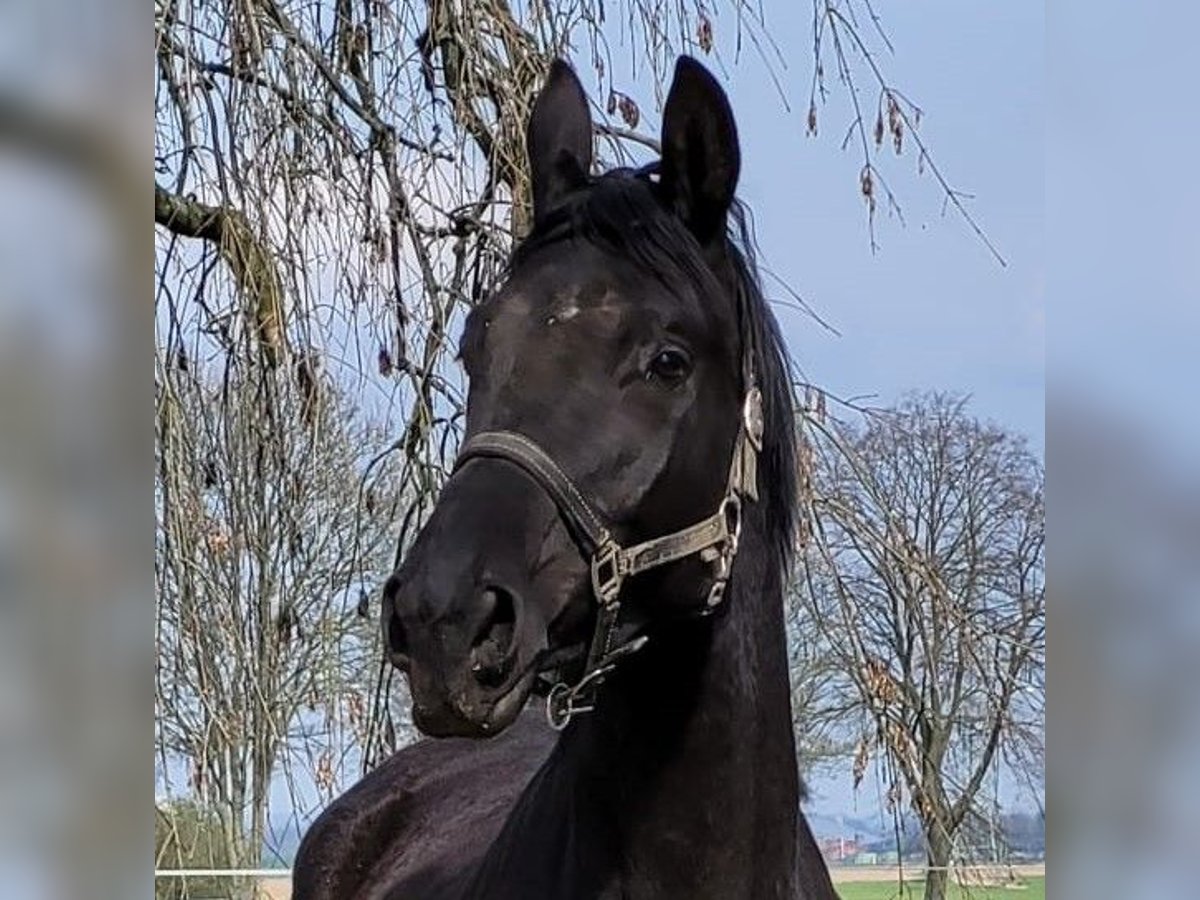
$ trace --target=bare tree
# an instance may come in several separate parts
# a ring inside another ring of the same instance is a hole
[[[224,857],[230,864],[257,864],[267,829],[268,798],[278,766],[298,762],[327,786],[344,745],[365,742],[376,629],[360,613],[360,599],[391,566],[393,537],[390,524],[401,500],[397,463],[385,456],[372,468],[372,459],[387,448],[381,429],[365,426],[328,379],[276,381],[234,356],[215,366],[191,358],[181,347],[172,357],[157,357],[156,567],[157,607],[156,739],[163,776],[185,764],[190,770],[185,791],[220,813],[225,839]]]
[[[1045,610],[1043,466],[1018,437],[970,418],[963,399],[931,395],[911,397],[894,410],[870,413],[857,424],[834,421],[811,409],[806,421],[814,465],[807,495],[812,533],[803,560],[798,601],[806,607],[807,623],[839,662],[840,677],[833,682],[823,702],[860,734],[854,775],[860,780],[872,754],[879,754],[888,783],[888,800],[898,808],[905,797],[923,825],[929,870],[926,882],[927,900],[944,898],[951,861],[969,855],[970,848],[955,844],[980,811],[988,778],[1005,752],[1013,766],[1039,759],[1044,725]]]
[[[854,738],[848,736],[844,727],[847,711],[833,707],[828,701],[839,682],[841,660],[831,652],[823,636],[808,627],[809,611],[800,604],[791,603],[785,611],[792,714],[798,766],[801,773],[806,778],[842,767],[853,748]]]

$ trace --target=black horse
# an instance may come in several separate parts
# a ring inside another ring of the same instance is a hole
[[[554,64],[528,129],[535,225],[515,253],[503,288],[469,315],[460,352],[469,380],[466,443],[434,512],[384,593],[383,625],[391,661],[409,675],[417,727],[433,737],[397,753],[332,804],[305,835],[295,866],[295,898],[827,898],[836,896],[803,814],[790,710],[781,589],[793,544],[796,466],[789,371],[777,327],[759,288],[734,192],[741,163],[735,126],[725,94],[700,63],[681,57],[664,111],[661,162],[645,169],[592,176],[592,123],[583,89],[567,64]],[[522,711],[545,684],[550,694]]]

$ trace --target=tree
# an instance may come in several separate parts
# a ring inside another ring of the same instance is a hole
[[[217,366],[190,357],[183,344],[156,358],[155,566],[157,597],[156,743],[163,774],[186,764],[190,769],[190,793],[219,815],[226,841],[225,856],[232,865],[258,865],[265,835],[269,793],[279,763],[300,762],[326,789],[346,744],[365,744],[376,628],[360,611],[360,598],[391,570],[392,522],[401,500],[396,463],[385,457],[370,465],[387,448],[381,429],[369,427],[328,379],[275,380],[237,355],[220,358]]]
[[[792,715],[798,767],[805,776],[843,766],[854,741],[846,737],[844,726],[845,711],[832,707],[827,702],[840,677],[840,661],[829,649],[821,635],[807,628],[808,613],[800,604],[791,603],[785,611]]]
[[[280,366],[293,354],[320,353],[330,374],[383,394],[403,427],[412,495],[423,511],[440,485],[446,448],[454,449],[461,417],[460,379],[449,338],[462,315],[494,286],[514,240],[528,228],[529,197],[523,131],[532,97],[555,54],[571,55],[605,101],[596,118],[602,163],[629,164],[656,152],[657,140],[639,128],[644,115],[629,83],[643,66],[652,73],[656,95],[678,52],[740,55],[744,37],[773,72],[786,63],[759,6],[746,0],[665,4],[646,0],[557,2],[493,0],[436,0],[399,4],[345,0],[155,0],[156,97],[155,158],[156,285],[176,327],[205,330],[223,345],[240,328],[255,337],[267,366]],[[920,109],[887,79],[879,59],[892,49],[869,0],[813,0],[813,77],[805,105],[811,135],[829,103],[840,96],[862,167],[856,184],[873,224],[877,202],[900,208],[883,174],[892,150],[912,145],[950,203],[975,227],[919,135]],[[611,42],[618,39],[629,59],[615,61]],[[377,367],[382,381],[366,383],[368,371]]]
[[[1044,467],[1017,436],[970,418],[963,399],[940,395],[910,396],[897,409],[867,414],[860,423],[829,420],[813,409],[805,420],[814,463],[806,497],[813,532],[803,557],[797,601],[804,607],[808,627],[821,636],[841,674],[825,697],[825,704],[860,732],[854,776],[860,780],[872,752],[882,755],[891,802],[898,805],[904,795],[922,823],[929,869],[925,897],[943,900],[950,864],[966,852],[955,840],[980,812],[986,779],[1006,751],[1012,763],[1041,757],[1044,716],[1045,610],[1044,551]]]

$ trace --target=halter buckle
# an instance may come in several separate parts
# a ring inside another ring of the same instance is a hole
[[[593,591],[598,601],[606,607],[617,600],[625,576],[621,564],[621,548],[608,536],[597,549],[591,561],[591,575]]]
[[[731,573],[733,560],[737,553],[742,523],[742,514],[741,500],[736,492],[731,492],[722,502],[720,510],[724,518],[726,533],[721,542],[712,548],[711,561],[715,567],[714,580],[707,595],[705,613],[710,613],[723,601]]]

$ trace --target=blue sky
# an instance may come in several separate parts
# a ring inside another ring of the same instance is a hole
[[[1154,444],[1155,451],[1193,481],[1200,448],[1200,417],[1187,413],[1200,378],[1200,284],[1195,273],[1200,241],[1200,186],[1193,163],[1200,155],[1200,128],[1196,114],[1195,41],[1200,28],[1200,5],[1153,0],[1137,5],[1136,14],[1125,4],[1087,4],[1073,0],[1050,9],[1050,35],[1056,53],[1047,59],[1049,116],[1046,146],[1047,220],[1054,263],[1049,282],[1057,319],[1051,373],[1057,400],[1085,400],[1105,421]]]
[[[738,120],[743,152],[741,195],[754,214],[762,260],[841,333],[835,337],[798,311],[777,310],[803,377],[843,397],[873,395],[887,404],[909,389],[947,389],[972,394],[972,412],[1028,435],[1036,449],[1044,447],[1044,118],[1043,5],[1028,1],[982,4],[941,0],[917,4],[883,4],[878,9],[896,52],[879,59],[894,84],[923,109],[920,133],[952,186],[975,195],[968,207],[1008,263],[1002,268],[955,211],[942,212],[943,196],[930,174],[917,174],[917,154],[910,144],[899,159],[887,150],[881,166],[905,216],[905,226],[880,207],[876,225],[878,251],[871,252],[864,204],[857,190],[862,153],[840,147],[852,117],[844,92],[834,83],[829,104],[818,110],[818,137],[805,136],[808,88],[812,73],[811,9],[808,3],[768,3],[766,15],[774,41],[786,50],[787,70],[775,67],[793,108],[787,112],[759,57],[748,49],[736,63],[726,50],[727,88]],[[876,91],[863,80],[862,102],[873,109]],[[731,23],[717,22],[718,39],[727,46]]]

